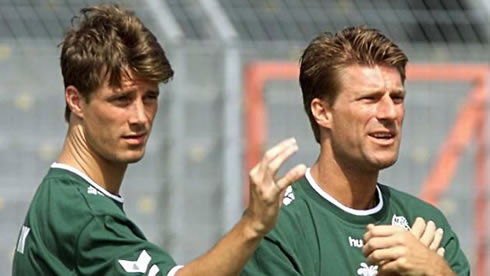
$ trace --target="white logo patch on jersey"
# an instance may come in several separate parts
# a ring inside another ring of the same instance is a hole
[[[399,226],[403,228],[408,231],[410,230],[410,227],[405,217],[403,216],[396,216],[396,214],[394,214],[392,218],[392,225]]]
[[[136,261],[120,260],[119,261],[120,264],[126,272],[138,272],[145,273],[151,260],[151,256],[145,251],[147,250],[143,250]],[[154,272],[154,270],[153,265],[151,269],[152,271],[150,272]]]
[[[349,243],[350,247],[362,248],[364,244],[363,245],[363,240],[361,239],[357,239],[353,238],[350,236],[347,238],[349,239]]]
[[[155,265],[153,265],[150,269],[149,274],[148,272],[148,276],[153,276],[157,275],[158,271],[159,273],[159,268]]]
[[[283,204],[286,206],[290,204],[295,198],[292,187],[290,186],[288,186],[285,192],[283,199]]]
[[[16,251],[22,254],[24,253],[25,243],[27,237],[30,232],[30,228],[26,226],[22,226],[21,233],[19,237],[18,243],[17,246]]]
[[[360,268],[357,270],[357,274],[360,276],[376,276],[378,273],[378,266],[376,265],[372,265],[370,266],[363,262],[360,264]]]
[[[90,194],[96,195],[100,195],[105,196],[95,188],[91,186],[89,188],[88,186],[87,193]]]

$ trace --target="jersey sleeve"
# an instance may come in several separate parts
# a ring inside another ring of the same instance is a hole
[[[445,253],[444,256],[449,265],[456,274],[460,276],[470,276],[470,267],[467,259],[461,248],[457,236],[449,226],[449,234],[446,242],[444,242]]]
[[[453,230],[448,221],[445,215],[437,208],[431,205],[425,205],[426,207],[431,209],[424,209],[427,214],[432,214],[428,217],[425,217],[426,220],[433,220],[437,226],[444,229],[443,239],[441,243],[442,246],[445,250],[444,257],[451,268],[457,275],[462,276],[470,276],[470,266],[468,261],[464,253],[461,248],[457,235]]]
[[[265,237],[260,244],[249,261],[246,265],[241,274],[245,276],[260,276],[273,275],[296,276],[301,275],[295,263],[294,257],[287,253],[285,249],[280,244],[280,243],[274,240],[269,237]]]
[[[78,249],[77,260],[77,274],[82,275],[136,275],[135,273],[143,273],[137,275],[162,276],[174,274],[179,268],[175,263],[171,256],[154,244],[150,243],[143,237],[138,236],[132,228],[123,221],[118,221],[118,219],[110,216],[96,216],[84,227],[79,236],[77,242]]]

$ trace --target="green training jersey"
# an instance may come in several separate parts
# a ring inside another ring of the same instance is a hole
[[[377,185],[377,204],[374,208],[366,210],[354,210],[343,205],[321,189],[311,176],[309,168],[306,175],[286,190],[276,226],[262,241],[243,271],[241,275],[303,275],[307,276],[322,275],[377,276],[377,266],[369,264],[362,253],[363,239],[367,224],[386,225],[397,225],[409,230],[416,217],[421,217],[435,222],[436,226],[445,230],[441,244],[445,249],[445,259],[453,270],[459,275],[469,275],[469,265],[465,256],[460,248],[457,236],[452,230],[443,214],[436,208],[410,195],[380,184]]]
[[[13,275],[152,275],[172,275],[180,268],[168,254],[155,245],[147,241],[144,235],[132,221],[128,219],[123,209],[123,199],[119,196],[113,195],[99,186],[85,174],[67,165],[54,163],[35,193],[19,235],[13,263]]]

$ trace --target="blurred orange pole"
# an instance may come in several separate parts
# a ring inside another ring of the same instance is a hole
[[[420,196],[424,200],[436,206],[441,196],[447,189],[455,173],[463,152],[473,137],[479,120],[478,111],[481,106],[481,89],[478,87],[472,91],[468,100],[460,109],[452,128],[444,142],[436,162],[434,164],[424,182]]]
[[[475,223],[476,238],[478,242],[476,252],[477,252],[476,261],[476,275],[482,276],[489,275],[487,263],[488,259],[488,221],[488,202],[487,198],[488,192],[488,175],[487,171],[488,167],[488,161],[487,112],[488,112],[485,108],[489,102],[488,97],[486,97],[482,103],[483,107],[479,109],[479,123],[476,132],[477,140],[476,165],[475,169],[476,179],[476,197],[475,208],[476,212]],[[482,94],[485,95],[490,88],[487,82],[482,80],[481,85]]]
[[[266,142],[267,132],[267,117],[266,110],[263,99],[264,87],[266,82],[272,79],[293,79],[299,77],[299,68],[297,64],[286,62],[262,62],[260,63],[253,63],[246,66],[244,75],[245,89],[244,101],[246,114],[245,117],[246,148],[245,157],[244,203],[247,207],[249,198],[249,184],[248,173],[260,160]]]

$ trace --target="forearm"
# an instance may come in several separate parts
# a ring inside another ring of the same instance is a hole
[[[293,154],[298,150],[295,139],[287,139],[267,151],[264,155],[263,159],[251,170],[249,175],[250,181],[250,200],[247,210],[238,223],[210,250],[202,256],[195,260],[187,264],[177,272],[177,276],[198,275],[214,275],[218,276],[231,275],[238,275],[254,252],[262,239],[274,226],[276,221],[280,206],[282,196],[281,195],[286,188],[305,174],[306,166],[302,164],[296,166],[290,170],[282,177],[276,180],[276,174],[282,164]]]
[[[252,226],[247,216],[244,216],[215,246],[206,253],[200,257],[187,264],[177,272],[177,276],[200,275],[214,275],[218,276],[227,275],[238,275],[254,252],[263,237]]]
[[[438,260],[434,260],[434,261],[431,266],[433,269],[430,274],[429,272],[427,275],[431,275],[438,276],[438,275],[443,276],[457,276],[457,274],[451,269],[449,265],[445,260],[445,259],[440,256],[436,256],[437,259],[440,259]]]

